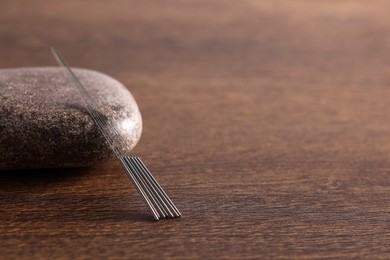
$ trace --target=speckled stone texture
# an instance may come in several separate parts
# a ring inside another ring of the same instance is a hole
[[[34,68],[0,69],[0,169],[46,168],[87,166],[97,162],[113,159],[114,157],[104,138],[85,108],[85,102],[78,90],[57,67],[41,67]],[[142,119],[137,105],[131,93],[118,81],[104,74],[95,71],[74,68],[74,72],[97,103],[104,119],[114,123],[119,131],[123,145],[122,150],[127,151],[135,146],[141,136],[142,128]]]

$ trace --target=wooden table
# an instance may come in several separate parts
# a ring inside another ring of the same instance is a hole
[[[156,1],[4,1],[0,2],[0,67],[46,66],[56,64],[48,48],[56,45],[71,65],[102,71],[118,79],[130,89],[138,101],[144,120],[144,133],[136,151],[148,165],[182,212],[183,218],[155,222],[117,162],[107,163],[84,169],[17,171],[1,171],[0,176],[1,222],[0,235],[0,258],[9,259],[158,258],[258,258],[390,258],[390,5],[388,1],[255,1]]]

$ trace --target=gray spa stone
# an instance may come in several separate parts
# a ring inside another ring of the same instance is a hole
[[[35,68],[0,69],[0,169],[46,168],[57,167],[73,167],[86,166],[98,162],[113,159],[114,156],[98,128],[86,110],[84,101],[78,90],[57,67],[42,67]],[[115,123],[124,144],[123,150],[127,151],[135,146],[141,136],[142,128],[142,119],[137,105],[131,93],[118,81],[104,74],[95,71],[84,69],[72,69],[99,106],[105,121]]]

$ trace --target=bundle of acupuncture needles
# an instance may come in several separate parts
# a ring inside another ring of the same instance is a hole
[[[134,184],[152,213],[155,220],[159,220],[162,218],[170,218],[180,217],[181,213],[179,211],[144,164],[141,159],[132,153],[126,146],[124,150],[122,139],[123,138],[117,128],[110,121],[105,119],[98,106],[59,53],[54,48],[50,48],[53,54],[66,76],[70,79],[74,86],[78,89],[86,104],[86,108],[92,118],[100,130],[106,141],[117,157],[126,172]]]

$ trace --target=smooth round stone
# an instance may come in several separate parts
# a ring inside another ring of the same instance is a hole
[[[41,67],[34,68],[0,69],[0,169],[46,168],[61,167],[77,167],[90,165],[94,163],[113,159],[114,155],[97,126],[85,108],[85,102],[79,91],[58,67]],[[105,121],[115,124],[121,138],[120,142],[122,151],[127,152],[135,146],[141,136],[142,128],[142,119],[137,105],[131,93],[118,81],[100,72],[84,69],[73,68],[73,71],[96,102]]]

